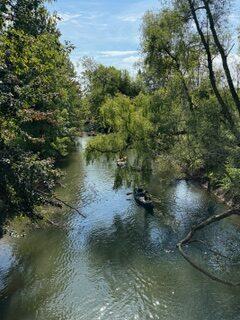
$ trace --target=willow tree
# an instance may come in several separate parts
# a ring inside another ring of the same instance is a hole
[[[103,126],[103,122],[101,116],[100,107],[105,103],[106,99],[110,98],[114,98],[118,94],[122,94],[132,98],[139,94],[141,89],[139,81],[134,81],[130,76],[127,70],[119,70],[112,66],[108,67],[97,63],[93,60],[89,58],[84,58],[82,64],[83,67],[82,78],[84,89],[84,97],[83,101],[86,108],[86,112],[88,115],[89,119],[88,119],[92,126],[99,131],[106,131],[109,129]]]

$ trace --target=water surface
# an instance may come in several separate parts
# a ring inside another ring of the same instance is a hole
[[[0,320],[7,320],[122,320],[147,319],[180,320],[240,320],[240,290],[228,287],[212,281],[194,269],[181,257],[176,248],[176,244],[188,231],[192,225],[210,215],[226,209],[206,192],[195,185],[180,181],[166,186],[154,176],[149,183],[149,190],[161,199],[161,204],[154,215],[147,214],[144,209],[137,206],[131,197],[126,195],[131,190],[123,187],[118,190],[113,190],[116,165],[100,161],[86,165],[80,144],[79,151],[74,154],[65,166],[66,175],[65,186],[58,191],[59,196],[75,205],[88,217],[84,220],[75,212],[68,211],[65,218],[68,230],[36,230],[26,237],[19,239],[1,239],[0,244]],[[196,246],[186,249],[193,257],[210,271],[226,279],[240,279],[239,265],[236,261],[239,257],[239,226],[231,220],[227,220],[208,228],[198,236],[208,243],[208,247],[229,257],[225,259],[218,255],[212,253],[205,247]],[[81,145],[87,143],[83,138]]]

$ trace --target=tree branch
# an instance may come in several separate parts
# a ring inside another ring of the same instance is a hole
[[[181,254],[184,258],[187,261],[196,269],[205,275],[213,280],[221,283],[227,285],[231,286],[236,287],[240,286],[240,283],[236,283],[225,280],[218,277],[207,271],[194,261],[192,259],[189,255],[186,254],[183,248],[186,245],[199,240],[192,240],[192,239],[196,232],[203,229],[207,226],[233,215],[240,215],[240,213],[239,209],[234,209],[228,211],[221,214],[215,215],[205,220],[196,226],[192,228],[185,238],[180,241],[177,245],[178,248]]]
[[[71,205],[70,205],[63,200],[53,195],[51,197],[61,203],[73,210],[77,212],[80,215],[85,218],[87,217],[83,214],[76,208]],[[47,194],[39,190],[36,190],[36,192],[42,195],[47,196],[48,196]]]

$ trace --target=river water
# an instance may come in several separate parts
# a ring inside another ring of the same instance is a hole
[[[84,137],[80,142],[79,149],[63,168],[66,172],[65,185],[57,191],[59,196],[77,206],[88,218],[83,219],[75,212],[65,212],[64,219],[68,230],[51,229],[35,230],[24,238],[15,239],[3,238],[0,242],[0,320],[116,320],[152,319],[175,320],[240,320],[240,289],[225,286],[209,279],[193,268],[183,259],[176,248],[176,244],[188,231],[192,225],[210,215],[226,209],[206,192],[195,185],[180,181],[170,184],[160,183],[156,176],[149,181],[149,190],[162,201],[153,216],[136,205],[132,197],[125,195],[131,190],[125,187],[113,191],[116,164],[100,161],[86,165],[82,149],[87,141]],[[240,257],[239,225],[233,220],[227,220],[214,225],[199,233],[198,238],[207,241],[208,246],[193,245],[186,250],[195,260],[214,274],[226,279],[240,280],[239,264],[235,261]],[[220,252],[221,256],[212,252]]]

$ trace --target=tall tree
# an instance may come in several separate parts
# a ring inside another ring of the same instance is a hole
[[[74,143],[74,132],[77,121],[76,116],[79,112],[81,92],[80,87],[76,81],[74,69],[69,59],[72,46],[60,44],[60,35],[56,27],[56,19],[49,14],[44,5],[44,1],[16,0],[9,3],[1,8],[8,12],[1,15],[3,21],[0,36],[0,143],[0,198],[6,207],[5,212],[14,212],[32,215],[35,206],[49,201],[48,197],[42,194],[51,194],[59,175],[54,165],[57,158],[67,155]]]

